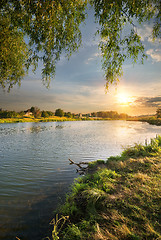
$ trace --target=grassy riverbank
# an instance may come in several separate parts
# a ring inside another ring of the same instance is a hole
[[[96,120],[108,120],[112,121],[113,120],[117,120],[115,119],[106,118],[88,117],[74,118],[64,117],[53,116],[49,117],[42,117],[36,118],[31,116],[29,117],[24,117],[6,118],[0,118],[0,123],[10,123],[27,122],[53,122],[60,121],[58,122],[69,121],[78,121],[91,120],[89,121]],[[133,117],[125,119],[128,121],[137,121],[146,122],[153,125],[161,126],[161,118],[151,117],[150,118],[146,117]],[[118,120],[122,120],[123,119],[116,119]]]
[[[84,176],[77,179],[73,185],[71,191],[66,200],[65,204],[61,207],[62,219],[58,219],[54,221],[54,229],[52,235],[52,239],[73,240],[89,239],[122,240],[140,240],[145,239],[150,240],[154,239],[158,240],[161,239],[161,135],[156,139],[152,140],[150,144],[145,146],[139,145],[125,149],[121,155],[116,157],[110,157],[107,162],[99,161],[89,164],[88,173]]]
[[[78,119],[70,118],[66,117],[62,117],[54,116],[52,117],[44,118],[42,117],[38,118],[30,117],[14,118],[2,118],[0,119],[0,123],[11,123],[26,122],[55,122],[60,121],[58,122],[62,121],[60,122],[67,121],[71,121],[80,120]]]
[[[131,121],[137,121],[146,122],[152,125],[154,125],[161,126],[161,118],[157,118],[156,116],[153,116],[149,117],[131,117],[126,120]]]
[[[152,117],[148,119],[145,121],[152,125],[154,125],[161,126],[161,118]]]
[[[55,116],[46,118],[41,117],[37,118],[31,117],[13,118],[0,118],[0,123],[10,123],[27,122],[55,122],[59,121],[57,122],[72,121],[103,121],[107,120],[110,121],[117,120],[121,120],[123,119],[118,119],[102,118],[85,117],[78,117],[74,118],[62,117]]]

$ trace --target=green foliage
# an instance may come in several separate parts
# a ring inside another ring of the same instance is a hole
[[[81,35],[80,26],[86,17],[86,8],[94,7],[95,17],[100,26],[98,33],[101,40],[98,46],[101,50],[103,62],[102,67],[105,73],[106,83],[106,87],[119,79],[122,74],[122,65],[127,58],[131,58],[135,63],[140,55],[141,63],[146,56],[144,52],[144,46],[141,41],[141,37],[138,35],[134,21],[140,24],[152,19],[154,23],[152,34],[152,38],[160,37],[161,33],[160,28],[161,9],[159,0],[144,1],[140,0],[135,1],[127,0],[120,1],[116,0],[111,1],[93,0],[70,0],[66,1],[40,0],[34,0],[30,1],[26,0],[19,1],[9,0],[2,0],[0,6],[0,27],[1,33],[0,48],[1,52],[0,59],[1,66],[0,69],[0,86],[4,88],[9,85],[9,89],[15,84],[19,84],[25,73],[25,66],[27,70],[33,64],[33,71],[37,68],[39,60],[43,63],[42,74],[42,79],[45,85],[49,86],[51,77],[55,76],[56,65],[63,52],[69,58],[71,54],[77,50],[81,44]],[[27,37],[29,43],[25,43],[24,38]]]
[[[118,156],[113,156],[109,157],[107,161],[120,161],[122,158],[122,156],[116,155]],[[123,154],[122,153],[122,155],[123,155]]]
[[[64,111],[61,109],[56,109],[55,114],[55,116],[63,117],[64,115]]]
[[[161,118],[161,108],[158,108],[156,112],[157,118]]]
[[[42,116],[41,115],[40,109],[37,107],[31,107],[30,110],[31,113],[32,111],[32,115],[33,114],[35,118]]]
[[[122,64],[127,58],[131,58],[135,64],[140,54],[142,64],[143,60],[146,56],[144,52],[144,46],[141,41],[141,38],[138,34],[136,30],[136,26],[133,22],[133,20],[137,20],[140,24],[154,17],[156,25],[155,24],[154,30],[156,27],[157,31],[153,31],[153,37],[159,36],[161,34],[160,30],[160,22],[161,10],[159,1],[144,1],[140,0],[136,1],[117,1],[117,0],[106,2],[108,1],[91,0],[95,10],[96,21],[100,24],[101,27],[98,33],[101,37],[101,41],[99,45],[101,49],[103,59],[103,63],[102,67],[105,72],[106,82],[106,86],[108,89],[108,84],[118,81],[118,80],[122,74]],[[125,31],[126,27],[130,28],[130,30],[126,35]]]
[[[15,72],[13,68],[15,64],[20,67],[20,71],[16,72],[18,76],[11,83],[10,87],[17,82],[19,83],[24,74],[23,69],[25,63],[26,63],[27,70],[32,63],[34,66],[34,71],[38,65],[38,61],[42,61],[43,65],[42,74],[43,83],[49,86],[50,78],[55,76],[55,67],[56,63],[60,58],[61,53],[64,52],[69,59],[71,53],[77,50],[81,43],[81,33],[79,29],[80,25],[85,19],[85,13],[86,1],[79,0],[57,1],[50,0],[40,1],[34,0],[30,1],[26,0],[20,1],[6,0],[2,0],[0,7],[0,11],[1,17],[6,26],[1,24],[1,31],[4,35],[1,47],[3,47],[4,42],[8,37],[7,51],[9,52],[1,58],[2,66],[2,73],[7,71],[7,67],[4,62],[11,62],[10,72],[11,70],[11,77]],[[24,55],[24,37],[27,36],[29,40],[27,53]],[[15,54],[13,51],[13,58],[9,57],[14,49],[12,43],[14,44],[17,42]],[[8,82],[6,78],[0,83],[4,88]],[[22,50],[18,52],[17,48],[21,48]],[[9,28],[9,32],[4,30]],[[17,53],[18,53],[16,60],[15,58]]]
[[[64,235],[64,239],[69,240],[81,240],[82,239],[82,235],[80,230],[79,229],[76,225],[72,224],[73,225],[69,225],[67,228],[67,230]]]
[[[47,118],[54,115],[54,113],[50,111],[44,111],[44,109],[41,113],[41,117]]]
[[[160,218],[160,193],[161,189],[160,187],[161,171],[160,167],[161,157],[159,153],[161,149],[161,136],[159,136],[155,139],[152,139],[150,144],[145,146],[139,145],[134,146],[130,152],[130,148],[120,156],[110,157],[106,163],[100,162],[100,169],[96,168],[92,173],[77,179],[72,187],[72,191],[68,196],[64,205],[61,209],[62,213],[66,215],[66,212],[69,216],[69,221],[62,231],[60,233],[60,239],[84,239],[88,240],[95,239],[125,240],[134,239],[161,239]],[[148,151],[150,153],[156,154],[152,157],[147,157]],[[145,153],[146,157],[142,157]]]
[[[143,121],[148,122],[150,124],[154,125],[161,126],[161,118],[155,117],[150,117],[150,118],[142,120]]]
[[[106,161],[99,159],[101,160],[93,161],[88,163],[88,168],[91,169],[95,168],[101,164],[104,164],[105,162]]]
[[[69,118],[73,118],[73,114],[70,112],[66,112],[65,111],[64,116]]]
[[[3,89],[7,86],[9,91],[13,86],[15,84],[16,84],[20,85],[21,81],[21,80],[25,74],[25,65],[28,55],[27,45],[26,44],[23,37],[24,37],[23,33],[21,31],[20,32],[18,27],[13,25],[12,18],[10,14],[6,14],[1,11],[0,18],[0,85]]]
[[[0,113],[0,118],[14,118],[18,116],[19,114],[14,111],[5,111],[1,110]]]
[[[158,147],[159,145],[161,148],[161,135],[157,135],[159,136],[156,136],[156,139],[158,143]]]
[[[123,151],[121,156],[124,157],[132,157],[147,156],[151,156],[157,154],[161,152],[161,147],[160,149],[161,143],[161,138],[159,135],[157,138],[153,139],[152,138],[150,144],[143,146],[145,145],[139,144],[135,144],[134,147],[128,147]]]
[[[120,114],[116,111],[98,111],[100,112],[95,112],[91,113],[91,116],[100,118],[109,119],[127,119],[129,116],[126,114],[122,113]]]

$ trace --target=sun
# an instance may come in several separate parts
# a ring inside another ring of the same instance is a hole
[[[132,97],[130,96],[126,93],[120,93],[118,94],[117,95],[117,102],[122,105],[130,105],[133,101]]]

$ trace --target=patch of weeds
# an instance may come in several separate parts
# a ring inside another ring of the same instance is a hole
[[[134,234],[129,234],[126,239],[127,240],[142,240],[142,238]]]
[[[99,165],[104,165],[105,163],[105,161],[100,159],[99,160],[90,162],[88,164],[88,168],[91,169],[99,167]]]
[[[122,152],[122,156],[127,157],[134,157],[145,156],[147,155],[146,150],[144,146],[140,144],[135,144],[135,146],[133,147],[128,147]]]
[[[110,156],[107,160],[107,162],[112,161],[118,161],[122,160],[122,156],[116,155],[118,156]]]
[[[79,227],[81,230],[82,231],[88,231],[95,232],[96,230],[95,222],[90,220],[91,221],[83,220],[82,220],[79,225]]]
[[[95,239],[126,240],[159,239],[161,239],[161,230],[160,225],[161,221],[160,212],[160,200],[161,185],[160,187],[161,173],[160,167],[161,159],[161,138],[160,136],[156,139],[152,140],[150,144],[145,146],[137,143],[134,147],[125,149],[121,155],[121,156],[112,157],[108,158],[107,163],[100,161],[88,164],[94,167],[92,171],[86,175],[77,179],[72,187],[72,191],[67,198],[66,202],[62,209],[63,215],[69,215],[69,222],[62,231],[61,238],[63,240],[78,240],[83,239],[88,240]]]
[[[69,197],[66,199],[66,203],[60,208],[60,211],[65,215],[75,216],[74,217],[75,219],[79,218],[82,214],[82,213],[78,207],[75,201],[74,202],[74,198]]]
[[[105,164],[105,161],[100,159],[95,162],[98,164]]]
[[[75,180],[75,183],[72,187],[72,191],[73,195],[75,195],[82,191],[83,190],[87,188],[87,185],[84,183],[80,181],[79,180],[78,178],[76,182]]]
[[[68,240],[80,240],[82,239],[82,235],[80,229],[74,224],[70,224],[69,226],[68,224],[66,231],[63,231],[63,239]]]
[[[161,152],[161,147],[160,149],[161,143],[161,136],[157,136],[157,138],[151,139],[151,143],[150,144],[143,146],[145,145],[140,144],[136,144],[132,147],[129,147],[125,148],[121,155],[123,157],[138,157],[143,156],[141,157],[150,156],[157,154]]]

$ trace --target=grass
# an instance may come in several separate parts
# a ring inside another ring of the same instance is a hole
[[[30,117],[14,118],[2,118],[0,119],[0,123],[10,123],[25,122],[53,122],[62,121],[60,122],[65,121],[73,121],[78,120],[80,119],[76,119],[64,117],[59,117],[55,116],[53,117],[44,118],[42,117],[38,118]]]
[[[150,124],[154,125],[161,126],[161,118],[152,117],[150,118],[146,121]]]
[[[134,147],[125,149],[120,156],[110,157],[106,162],[99,160],[90,164],[88,174],[75,180],[75,183],[71,186],[71,191],[67,197],[65,204],[60,209],[62,215],[66,216],[66,222],[61,230],[57,239],[68,240],[92,240],[90,239],[99,240],[144,240],[157,240],[161,239],[161,135],[157,139],[153,139],[150,144],[144,146],[136,144]]]
[[[146,122],[152,125],[154,125],[161,126],[161,118],[157,118],[156,116],[152,116],[148,117],[149,116],[141,117],[137,116],[139,117],[131,117],[126,120],[131,121],[137,121]]]
[[[113,120],[109,118],[93,118],[91,117],[75,118],[61,117],[53,116],[45,118],[43,117],[35,118],[31,116],[27,117],[27,116],[23,117],[7,118],[0,118],[0,123],[8,123],[25,122],[47,122],[64,121],[81,121],[79,120],[85,121],[90,120],[88,121],[101,120]],[[161,124],[161,118],[158,118],[154,116],[152,117],[131,117],[126,120],[131,121],[137,121],[148,122],[150,124],[160,126]]]

